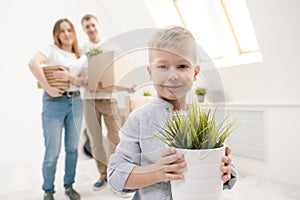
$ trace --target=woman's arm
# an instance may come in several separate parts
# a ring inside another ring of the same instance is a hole
[[[46,78],[41,65],[46,62],[46,57],[43,53],[39,52],[31,58],[28,64],[30,69],[32,73],[36,78],[42,87],[50,96],[55,97],[61,96],[64,91],[50,86]]]
[[[28,64],[30,69],[32,73],[38,81],[42,87],[42,88],[46,89],[44,88],[50,87],[42,69],[41,65],[46,62],[46,56],[40,52],[39,52],[31,58]]]
[[[76,86],[79,87],[83,85],[84,85],[85,81],[86,71],[85,69],[82,69],[78,76],[74,76],[73,74],[69,73],[69,71],[63,67],[60,67],[60,70],[54,72],[53,74],[56,80],[59,81],[65,82],[70,81],[71,84]]]

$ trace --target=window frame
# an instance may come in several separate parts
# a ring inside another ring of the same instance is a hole
[[[230,17],[228,9],[226,6],[226,0],[218,0],[223,10],[225,19],[232,38],[231,39],[235,42],[232,44],[232,48],[236,48],[237,54],[232,54],[233,56],[232,57],[228,57],[223,53],[221,57],[219,57],[211,58],[217,68],[227,67],[253,63],[260,62],[262,62],[262,57],[256,35],[252,24],[250,24],[253,31],[256,42],[257,49],[255,50],[243,50],[243,49],[239,40],[239,38],[236,32],[236,28],[234,26]],[[184,27],[189,28],[185,19],[184,15],[181,10],[179,3],[180,0],[172,0],[172,2],[181,22]],[[207,60],[203,60],[199,62],[202,64],[210,63],[212,62]]]

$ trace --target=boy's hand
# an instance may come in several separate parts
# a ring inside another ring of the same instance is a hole
[[[176,149],[174,148],[166,148],[160,155],[157,160],[155,164],[158,170],[157,177],[160,181],[179,180],[183,179],[184,175],[180,173],[175,172],[186,167],[186,164],[184,160],[184,156],[183,154],[177,155],[176,153]]]
[[[222,157],[222,162],[224,162],[224,166],[221,167],[221,172],[223,173],[222,178],[223,182],[225,183],[231,179],[231,164],[232,160],[229,154],[230,154],[231,150],[230,147],[226,146],[225,152],[225,156]]]

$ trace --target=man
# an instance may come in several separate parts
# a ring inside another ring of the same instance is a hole
[[[118,105],[116,100],[112,98],[112,94],[110,93],[95,91],[89,91],[87,86],[82,94],[83,102],[84,113],[86,124],[86,129],[87,133],[90,143],[92,154],[96,162],[99,174],[99,178],[93,185],[93,190],[98,190],[102,188],[107,182],[107,169],[108,159],[107,154],[110,155],[114,152],[116,146],[120,141],[118,133],[121,125],[121,117],[119,113]],[[82,26],[84,31],[90,40],[83,47],[85,52],[89,51],[92,48],[98,48],[101,43],[100,29],[98,21],[96,17],[92,15],[88,14],[83,17],[81,21]],[[108,143],[108,146],[109,152],[106,152],[103,143],[104,139],[102,132],[102,116],[105,123],[107,130],[107,134],[108,142],[106,139],[105,144]]]

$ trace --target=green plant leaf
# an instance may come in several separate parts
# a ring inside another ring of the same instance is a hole
[[[87,58],[88,57],[92,57],[102,53],[104,52],[98,48],[92,48],[87,52],[86,53]]]
[[[189,106],[187,112],[183,113],[179,111],[170,110],[171,114],[171,117],[166,119],[165,124],[163,128],[159,130],[160,135],[154,135],[154,136],[170,146],[183,149],[208,149],[222,147],[226,138],[238,127],[234,125],[236,125],[237,119],[231,122],[227,123],[229,116],[227,115],[221,122],[217,123],[216,120],[216,114],[217,108],[214,109],[210,108],[205,109],[201,109],[198,103],[195,102]]]

